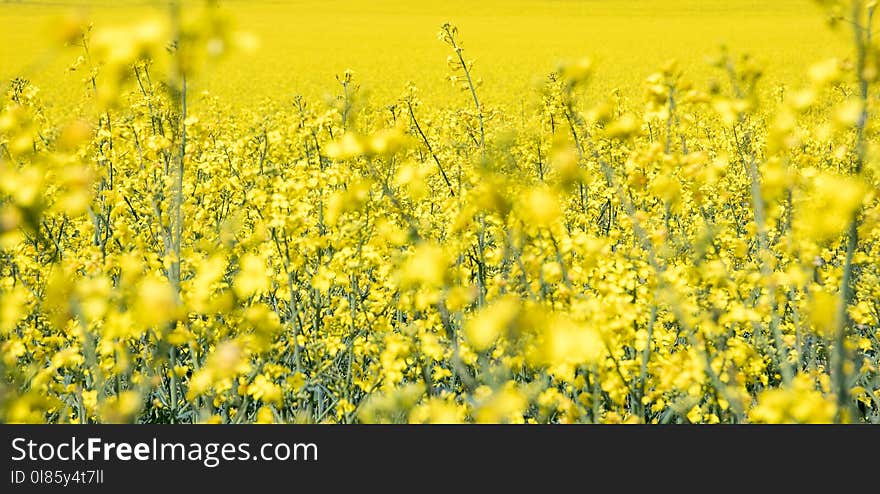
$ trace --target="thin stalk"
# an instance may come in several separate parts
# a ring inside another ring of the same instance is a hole
[[[464,59],[462,54],[463,50],[457,43],[449,25],[445,25],[444,29],[448,37],[449,42],[452,46],[457,56],[466,77],[466,80],[476,108],[480,127],[480,145],[483,156],[485,157],[485,143],[484,118],[481,104],[477,96],[476,90],[467,64]]]
[[[406,101],[406,102],[411,119],[417,131],[421,137],[426,147],[437,165],[442,177],[450,191],[450,195],[454,197],[455,193],[451,183],[441,163],[416,118],[414,112],[411,101]]]

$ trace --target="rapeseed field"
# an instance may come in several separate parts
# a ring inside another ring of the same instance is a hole
[[[0,272],[0,421],[12,423],[355,423],[838,423],[880,422],[880,231],[878,105],[880,46],[875,35],[875,1],[609,1],[366,2],[332,1],[0,2]]]

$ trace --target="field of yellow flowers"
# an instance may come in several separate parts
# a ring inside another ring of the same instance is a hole
[[[0,421],[67,423],[433,422],[608,423],[880,422],[880,101],[880,43],[875,37],[875,0],[782,1],[774,8],[743,0],[703,11],[693,1],[637,2],[513,2],[496,14],[500,2],[446,8],[468,12],[460,24],[438,21],[421,5],[404,16],[401,3],[326,2],[299,15],[297,2],[252,9],[238,2],[174,2],[61,15],[45,6],[0,4],[0,18],[21,26],[50,25],[4,34],[0,144]],[[286,17],[296,29],[264,37],[265,27]],[[336,67],[348,45],[364,69]],[[731,43],[718,49],[716,27],[736,25],[722,33]]]

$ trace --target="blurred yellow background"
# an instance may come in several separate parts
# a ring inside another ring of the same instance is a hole
[[[364,93],[384,101],[398,97],[408,80],[416,83],[426,100],[440,104],[460,96],[445,78],[448,49],[435,38],[439,25],[448,20],[459,26],[467,58],[476,59],[475,71],[487,88],[488,105],[516,104],[561,61],[590,56],[597,62],[598,78],[592,90],[604,92],[618,86],[628,94],[665,61],[674,58],[690,71],[685,76],[700,84],[713,75],[705,60],[724,42],[734,53],[749,52],[760,61],[772,62],[766,84],[796,84],[810,63],[828,56],[846,54],[845,41],[826,28],[819,8],[809,0],[652,1],[648,0],[428,1],[297,0],[293,1],[222,1],[239,29],[255,34],[261,44],[254,54],[233,54],[194,83],[233,104],[248,104],[266,98],[289,98],[298,93],[314,98],[336,90],[334,76],[348,68],[354,70]],[[69,91],[81,89],[81,74],[64,70],[80,53],[75,49],[48,55],[47,33],[53,20],[71,10],[83,10],[97,27],[136,22],[139,18],[164,14],[169,2],[121,1],[62,2],[13,1],[0,3],[0,77],[6,79],[22,74],[37,84],[48,101],[62,101]]]

